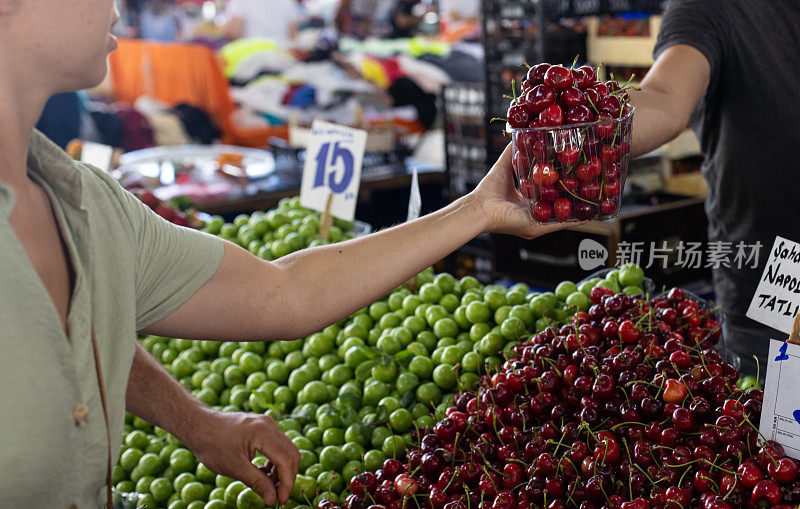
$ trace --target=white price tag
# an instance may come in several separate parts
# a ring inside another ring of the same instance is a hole
[[[768,439],[777,441],[784,447],[786,454],[800,460],[800,396],[797,391],[800,381],[800,345],[788,343],[772,339],[770,345],[766,378],[759,431]]]
[[[302,206],[324,213],[329,194],[334,194],[330,211],[334,216],[347,220],[353,220],[361,178],[361,172],[367,135],[366,131],[342,126],[322,121],[315,120],[312,126],[312,136],[308,145],[301,186],[300,202]]]
[[[420,216],[421,208],[421,195],[419,186],[418,171],[416,167],[414,167],[412,177],[408,210],[407,221],[412,221],[416,219]]]
[[[776,329],[787,334],[791,332],[794,319],[800,308],[800,244],[778,236],[775,241],[769,256],[766,266],[748,310],[746,316],[756,321]]]
[[[81,150],[81,161],[94,166],[105,172],[108,172],[110,168],[113,155],[113,147],[107,145],[90,142],[83,142]]]

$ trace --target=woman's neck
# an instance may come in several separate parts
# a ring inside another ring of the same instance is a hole
[[[44,91],[38,91],[13,80],[7,73],[2,73],[5,77],[0,77],[0,181],[13,187],[24,186],[29,182],[26,175],[29,138],[42,112],[50,94]]]

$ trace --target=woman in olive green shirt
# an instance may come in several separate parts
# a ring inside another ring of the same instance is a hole
[[[104,173],[73,161],[33,129],[46,101],[52,94],[95,86],[106,74],[106,57],[116,44],[108,31],[117,18],[112,0],[0,0],[0,350],[0,505],[7,507],[101,507],[104,503],[109,450],[92,340],[94,333],[107,397],[112,462],[116,462],[126,409],[175,435],[215,472],[242,480],[271,503],[287,501],[298,469],[299,452],[268,416],[215,412],[192,398],[136,341],[136,332],[209,340],[276,340],[303,337],[356,311],[482,232],[504,232],[532,238],[560,227],[534,227],[513,191],[508,150],[476,191],[444,209],[413,222],[347,243],[304,251],[273,262],[262,261],[238,247],[214,237],[171,225],[157,217]],[[278,481],[274,483],[249,462],[259,450],[277,467]]]

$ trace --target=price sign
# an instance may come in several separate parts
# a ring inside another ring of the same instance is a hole
[[[308,145],[301,186],[300,202],[302,206],[325,213],[328,197],[332,195],[330,213],[337,217],[347,220],[353,220],[361,178],[361,172],[367,135],[365,131],[342,126],[322,121],[315,120],[312,126],[312,136]]]
[[[797,388],[800,384],[800,345],[793,344],[772,339],[770,345],[765,387],[759,431],[768,439],[776,441],[782,445],[789,456],[800,459],[800,398],[797,393]]]
[[[407,221],[411,221],[416,219],[420,216],[421,208],[421,194],[419,186],[418,171],[416,167],[413,170],[408,210]]]
[[[800,309],[800,244],[778,236],[775,241],[763,273],[746,316],[754,320],[788,334],[791,330],[794,319]]]
[[[96,167],[105,172],[109,171],[113,155],[113,149],[111,146],[90,142],[83,142],[81,149],[81,161]]]

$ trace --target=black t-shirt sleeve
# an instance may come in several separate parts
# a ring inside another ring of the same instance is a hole
[[[718,73],[722,63],[725,22],[723,0],[669,0],[667,4],[663,17],[654,52],[654,58],[657,59],[665,50],[674,45],[685,44],[693,47],[702,53],[710,64],[712,80]]]

